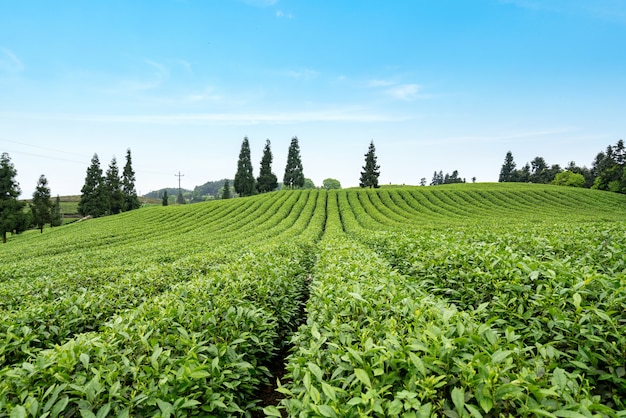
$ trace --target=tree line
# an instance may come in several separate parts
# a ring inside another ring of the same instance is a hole
[[[573,160],[564,168],[557,164],[549,165],[544,158],[537,156],[531,161],[526,163],[522,168],[518,170],[511,151],[507,152],[499,176],[499,182],[524,182],[561,185],[575,187],[582,187],[621,193],[626,193],[626,150],[624,141],[620,139],[616,144],[607,146],[606,151],[599,152],[594,159],[590,168],[577,166]]]
[[[56,226],[61,225],[60,199],[58,195],[55,204],[51,202],[50,189],[45,175],[40,176],[30,204],[18,200],[21,190],[16,180],[17,172],[7,152],[0,155],[0,228],[3,243],[7,242],[7,233],[20,233],[34,226],[42,232],[45,225]]]
[[[87,169],[85,181],[81,191],[81,196],[78,206],[78,212],[83,216],[99,217],[111,214],[115,214],[140,208],[140,204],[135,187],[135,173],[132,167],[131,149],[127,149],[125,166],[120,174],[116,158],[113,157],[105,174],[100,166],[100,162],[97,153],[92,157],[91,164]]]
[[[270,192],[278,189],[279,185],[277,177],[273,172],[271,166],[273,159],[270,140],[267,138],[260,164],[259,176],[255,179],[253,173],[253,168],[251,160],[250,147],[248,138],[244,136],[239,156],[236,173],[233,184],[235,193],[241,196],[250,196],[254,194]],[[293,136],[288,151],[282,186],[289,189],[297,189],[304,188],[307,180],[304,175],[303,167],[300,152],[300,148],[297,136]],[[377,163],[374,144],[372,140],[365,156],[365,163],[360,179],[360,187],[379,187],[378,180],[380,173],[380,167]],[[339,181],[328,177],[323,183],[323,187],[328,189],[341,187]],[[222,198],[228,198],[232,196],[227,180],[224,186]]]

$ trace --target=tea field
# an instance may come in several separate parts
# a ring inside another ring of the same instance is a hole
[[[179,206],[152,206],[121,214],[13,236],[0,249],[0,417],[189,417],[193,416],[394,417],[615,417],[626,414],[626,196],[591,190],[528,184],[463,184],[459,185],[326,191],[320,190],[282,191],[251,197]],[[282,400],[269,404],[264,394],[273,383]],[[286,363],[286,374],[278,379],[273,374],[277,364]]]

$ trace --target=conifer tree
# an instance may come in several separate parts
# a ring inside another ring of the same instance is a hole
[[[10,160],[9,154],[5,152],[0,157],[0,231],[2,235],[3,244],[7,242],[7,232],[18,231],[26,228],[25,224],[26,216],[23,210],[25,204],[17,199],[21,192],[19,184],[15,179],[17,172]]]
[[[299,144],[298,143],[298,138],[294,136],[291,141],[288,154],[283,183],[286,187],[291,189],[304,187],[305,179],[303,172],[303,168],[301,160]]]
[[[224,183],[223,189],[221,197],[223,199],[229,199],[232,197],[231,192],[229,181],[227,178]]]
[[[124,210],[125,201],[119,174],[116,158],[113,157],[106,173],[105,182],[106,189],[109,201],[110,214],[117,214]]]
[[[369,146],[368,151],[365,155],[365,166],[363,166],[363,172],[361,172],[360,183],[360,187],[378,188],[378,178],[380,174],[380,167],[377,163],[377,158],[375,154],[375,147],[372,139]]]
[[[31,206],[31,210],[34,225],[43,233],[44,225],[52,222],[52,203],[50,199],[50,190],[48,186],[48,182],[45,176],[41,175],[38,181],[35,192],[33,193]]]
[[[255,182],[251,160],[250,148],[248,138],[244,137],[239,155],[238,166],[234,181],[234,190],[241,196],[250,196],[254,194],[255,190]]]
[[[269,139],[267,139],[262,158],[260,164],[260,171],[258,179],[257,177],[256,187],[258,192],[262,193],[274,191],[278,186],[277,177],[271,170],[271,166],[273,157],[271,151],[271,144]]]
[[[129,211],[141,207],[135,187],[135,173],[132,167],[131,149],[127,149],[126,158],[126,162],[123,170],[122,179],[122,191],[124,199],[123,211]]]
[[[498,182],[510,182],[515,181],[515,171],[516,165],[513,158],[511,151],[508,151],[505,157],[505,160],[500,172],[499,178]]]
[[[98,155],[94,154],[91,161],[91,165],[88,167],[84,185],[81,190],[81,197],[78,206],[79,213],[83,216],[87,216],[98,217],[107,214],[109,207],[109,202],[106,190],[105,182],[99,160]]]
[[[167,188],[164,192],[162,199],[162,206],[168,206],[169,202],[169,196],[168,198]]]
[[[52,215],[51,219],[50,224],[51,227],[60,226],[62,223],[62,219],[60,199],[59,195],[57,195],[56,200],[53,206],[52,211]]]
[[[179,192],[177,198],[176,203],[179,204],[185,204],[185,200],[183,195],[182,192]]]

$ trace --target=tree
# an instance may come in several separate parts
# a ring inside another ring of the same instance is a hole
[[[183,196],[182,192],[179,192],[178,196],[177,197],[176,203],[179,204],[185,204],[185,200]]]
[[[301,160],[299,144],[298,143],[298,138],[294,136],[291,141],[288,153],[287,160],[283,182],[284,186],[291,189],[304,187],[305,183],[305,178],[303,172],[303,168]]]
[[[505,160],[500,172],[499,178],[498,182],[510,182],[515,181],[515,171],[516,165],[513,158],[511,151],[508,151],[505,157]]]
[[[56,200],[54,204],[51,212],[52,214],[50,224],[51,227],[59,226],[62,224],[61,203],[59,195],[57,195]]]
[[[430,184],[432,186],[444,184],[444,176],[442,171],[437,172],[436,171],[433,173],[433,177]]]
[[[328,178],[323,180],[323,188],[327,190],[336,189],[341,189],[341,185],[339,181],[335,179],[331,178]]]
[[[420,186],[426,186],[426,181],[427,181],[425,177],[422,177],[420,180]]]
[[[531,170],[530,181],[533,183],[549,183],[549,179],[548,166],[544,158],[537,156],[531,162]]]
[[[126,211],[137,209],[141,206],[135,187],[135,173],[132,167],[131,149],[127,149],[126,158],[126,163],[123,170],[122,179],[122,191],[124,199],[124,205],[123,210]]]
[[[379,188],[378,180],[380,173],[380,167],[377,163],[377,158],[375,154],[375,147],[372,139],[369,146],[368,151],[365,155],[365,166],[362,167],[364,171],[361,172],[360,183],[360,187]]]
[[[585,179],[583,175],[579,173],[574,173],[570,171],[562,171],[556,175],[554,181],[553,179],[552,184],[564,186],[577,187],[583,187],[584,183],[585,183]]]
[[[626,193],[626,151],[623,140],[619,140],[615,146],[608,146],[605,153],[599,153],[594,160],[592,167],[592,171],[595,176],[595,179],[592,188],[622,193]]]
[[[162,199],[162,206],[168,206],[169,202],[169,198],[168,195],[167,190],[165,190]]]
[[[78,206],[78,210],[81,215],[86,216],[98,217],[106,214],[109,209],[109,203],[106,191],[105,183],[100,166],[98,155],[94,154],[91,161],[91,165],[88,167],[84,185],[81,190],[81,197]]]
[[[52,217],[52,203],[50,199],[50,190],[48,186],[48,182],[45,176],[41,175],[38,181],[35,192],[33,193],[31,207],[31,211],[33,219],[33,222],[38,229],[43,233],[44,224],[51,223]]]
[[[260,193],[270,192],[276,190],[278,186],[277,177],[271,170],[271,166],[273,158],[271,151],[271,143],[269,139],[267,139],[266,144],[264,148],[263,155],[260,164],[260,172],[256,184],[257,191]]]
[[[120,179],[116,158],[113,157],[106,173],[105,180],[105,184],[109,202],[109,212],[113,214],[117,214],[124,210],[125,206],[125,198]]]
[[[224,183],[223,190],[221,196],[222,199],[229,199],[232,197],[230,187],[229,181],[226,179]]]
[[[251,160],[250,148],[248,138],[244,137],[239,155],[238,166],[234,181],[234,188],[237,193],[242,196],[250,196],[254,194],[255,190],[255,182]]]
[[[8,153],[3,153],[0,157],[0,231],[2,234],[4,244],[7,240],[7,232],[17,231],[25,228],[24,224],[27,217],[23,210],[25,204],[17,199],[21,192],[19,184],[15,179],[17,172],[12,163]]]
[[[303,186],[300,188],[307,190],[316,189],[316,187],[313,181],[309,178],[306,178],[305,177]]]

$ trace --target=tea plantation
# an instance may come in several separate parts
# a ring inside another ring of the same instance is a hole
[[[369,416],[442,417],[565,417],[626,416],[626,196],[592,190],[529,184],[465,184],[445,186],[322,191],[289,191],[183,206],[153,207],[15,236],[0,248],[0,417],[225,417],[229,416],[360,417]],[[287,371],[275,388],[283,400],[267,405],[263,389],[278,381],[271,370],[284,361]]]

